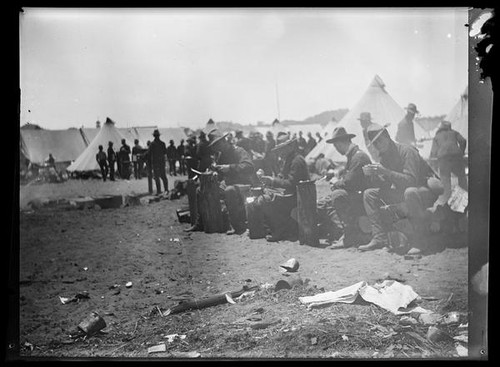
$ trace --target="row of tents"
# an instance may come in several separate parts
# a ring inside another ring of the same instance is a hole
[[[62,165],[70,171],[89,171],[98,169],[95,157],[99,144],[106,148],[109,141],[113,141],[116,151],[120,147],[122,138],[126,139],[129,145],[133,145],[133,140],[138,139],[141,146],[145,147],[148,140],[152,140],[153,129],[158,129],[165,140],[173,140],[177,143],[182,139],[187,138],[186,129],[180,128],[159,128],[155,126],[126,128],[117,128],[112,120],[108,118],[101,128],[74,128],[63,130],[21,129],[20,140],[21,159],[41,166],[51,153],[55,159],[57,164]],[[327,144],[326,140],[330,137],[335,127],[340,126],[344,127],[348,132],[356,135],[352,141],[368,153],[358,118],[362,112],[370,112],[373,122],[386,125],[390,135],[394,138],[396,134],[398,122],[404,117],[405,111],[391,96],[387,91],[384,83],[380,77],[376,75],[358,101],[344,116],[340,121],[331,120],[324,128],[317,127],[313,134],[319,132],[324,139],[320,142],[307,155],[306,160],[314,160],[321,152],[328,158],[335,162],[343,162],[346,158],[338,153],[332,144]],[[452,123],[452,127],[468,140],[468,88],[467,87],[456,103],[444,119]],[[415,133],[421,155],[425,158],[429,158],[433,137],[437,129],[427,131],[415,122]],[[260,128],[273,132],[275,137],[279,131],[295,132],[290,126],[284,126],[276,119],[271,125]],[[304,134],[308,133],[310,126],[304,126]],[[211,123],[215,126],[214,122],[210,119],[207,125]]]
[[[380,77],[376,75],[369,85],[367,89],[358,101],[339,122],[331,121],[324,129],[321,133],[322,137],[326,133],[329,139],[335,127],[340,126],[344,127],[348,132],[356,135],[353,139],[353,143],[358,145],[363,151],[368,152],[362,132],[362,128],[358,119],[362,112],[370,112],[373,122],[383,125],[388,124],[387,129],[393,139],[396,136],[397,126],[404,116],[405,111],[391,96],[387,91],[384,83]],[[464,138],[468,139],[468,89],[467,87],[458,100],[444,119],[452,123],[452,128],[460,133]],[[426,132],[418,123],[414,123],[415,135],[420,154],[425,159],[429,159],[433,139],[438,127]],[[306,157],[307,160],[312,160],[322,153],[328,158],[336,162],[346,161],[344,157],[337,152],[332,144],[327,144],[325,138],[310,151]]]
[[[121,139],[125,138],[130,147],[137,138],[141,146],[146,147],[147,141],[153,139],[152,133],[157,128],[163,136],[178,143],[181,139],[185,139],[186,135],[183,128],[158,128],[157,126],[122,128],[117,128],[112,120],[108,118],[101,128],[72,128],[64,130],[50,130],[30,128],[20,129],[20,155],[21,161],[27,162],[37,165],[43,165],[50,153],[54,157],[57,166],[61,168],[75,168],[79,171],[98,169],[97,162],[94,166],[98,145],[102,145],[106,149],[109,141],[112,141],[116,151],[121,145]],[[93,159],[88,159],[89,155]]]

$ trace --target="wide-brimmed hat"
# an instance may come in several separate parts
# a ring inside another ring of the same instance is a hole
[[[360,118],[359,116],[358,120],[363,121],[367,121],[372,122],[371,117],[371,113],[369,112],[363,112],[361,113],[360,114]]]
[[[161,135],[158,129],[155,129],[153,132],[153,136],[160,136]]]
[[[279,151],[285,147],[290,145],[298,141],[296,138],[292,139],[290,139],[290,137],[288,133],[284,132],[279,132],[276,138],[276,146],[271,150],[274,152]]]
[[[413,114],[417,114],[420,112],[417,109],[416,105],[412,103],[409,103],[407,107],[404,108],[409,111],[415,113]]]
[[[347,133],[344,127],[336,127],[333,131],[331,139],[326,140],[327,143],[333,143],[339,140],[346,139],[350,139],[356,136],[355,134],[351,134]]]
[[[208,135],[210,142],[208,146],[211,147],[212,147],[221,140],[226,138],[226,136],[230,133],[226,132],[225,134],[222,134],[220,130],[216,129],[213,129]]]
[[[367,134],[368,138],[370,141],[370,145],[374,143],[380,136],[384,131],[387,131],[385,127],[376,123],[373,123],[368,126],[367,130]]]

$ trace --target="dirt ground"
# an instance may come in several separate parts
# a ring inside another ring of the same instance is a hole
[[[400,317],[371,304],[337,304],[323,308],[310,310],[298,300],[300,296],[338,290],[363,280],[372,284],[390,275],[411,286],[423,299],[420,306],[442,314],[448,311],[458,311],[466,316],[460,323],[467,324],[468,247],[442,246],[430,254],[411,259],[383,250],[362,253],[354,249],[330,249],[302,246],[297,242],[268,243],[264,240],[251,240],[246,236],[231,236],[198,232],[188,235],[182,230],[189,225],[178,222],[175,210],[187,204],[187,198],[116,209],[95,209],[69,210],[56,207],[29,211],[28,202],[38,198],[63,198],[109,194],[141,194],[147,192],[147,180],[104,182],[96,180],[71,180],[65,183],[34,185],[20,188],[20,339],[22,356],[67,357],[118,357],[181,358],[184,352],[198,352],[201,358],[314,358],[338,357],[359,358],[394,357],[408,358],[435,357],[457,357],[454,341],[447,339],[433,344],[425,341],[428,324],[403,325]],[[159,315],[185,299],[199,299],[230,291],[240,290],[244,286],[258,286],[258,291],[239,301],[167,316]],[[300,265],[297,273],[307,283],[288,290],[275,291],[259,287],[266,283],[274,284],[283,277],[278,265],[291,258],[297,259]],[[74,329],[94,310],[106,321],[106,328],[92,337],[74,337]],[[90,298],[62,305],[59,297],[72,297],[86,290]],[[163,343],[167,346],[165,352],[148,354],[148,348]],[[450,337],[458,335],[459,326],[442,326]],[[171,334],[187,335],[170,342],[164,337]]]

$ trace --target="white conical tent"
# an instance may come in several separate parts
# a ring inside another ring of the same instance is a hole
[[[325,141],[330,138],[334,129],[338,124],[339,122],[334,119],[332,119],[323,129],[320,133],[322,140],[318,143],[316,145],[307,155],[306,158],[308,160],[312,160],[316,158],[320,153],[324,153],[324,151],[328,148],[330,144]]]
[[[397,131],[397,125],[405,115],[405,111],[398,104],[385,90],[385,85],[380,77],[376,75],[364,93],[355,105],[340,121],[336,126],[345,128],[347,132],[356,135],[352,140],[354,144],[358,145],[364,152],[369,153],[363,137],[362,128],[358,119],[362,112],[369,112],[372,118],[372,122],[382,125],[388,124],[387,129],[391,137],[394,138]],[[331,159],[335,162],[345,162],[347,158],[338,153],[332,144],[325,144],[322,151],[313,151],[308,154],[307,158],[314,158],[311,154],[317,155],[322,152],[327,159]]]
[[[102,145],[106,154],[109,141],[113,142],[113,146],[116,152],[121,147],[121,141],[124,137],[115,126],[113,121],[108,118],[101,128],[99,132],[84,151],[80,155],[67,169],[69,172],[79,172],[99,170],[99,166],[96,160],[96,155],[98,152],[98,146]]]

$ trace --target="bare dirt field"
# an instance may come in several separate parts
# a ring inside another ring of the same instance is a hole
[[[251,240],[246,236],[231,236],[198,232],[188,235],[182,230],[189,225],[178,222],[175,210],[187,204],[187,198],[115,209],[93,209],[71,210],[57,207],[28,210],[28,203],[37,198],[63,198],[109,194],[144,194],[147,190],[147,180],[104,182],[97,180],[72,180],[59,184],[32,185],[20,188],[20,338],[22,356],[65,357],[113,357],[178,358],[198,355],[202,358],[322,358],[333,357],[364,358],[389,357],[410,358],[433,357],[458,357],[455,341],[448,337],[434,343],[425,340],[429,325],[403,323],[400,317],[369,303],[337,304],[317,309],[309,309],[299,301],[299,297],[337,290],[361,281],[372,284],[387,277],[387,273],[413,288],[423,298],[418,305],[441,314],[452,310],[467,315],[468,266],[468,249],[447,244],[424,256],[409,259],[385,250],[377,250],[363,253],[353,249],[330,249],[302,246],[297,242],[268,243],[264,240]],[[240,290],[244,285],[257,287],[257,291],[235,302],[166,316],[159,314],[187,299],[200,299],[230,291]],[[297,259],[300,265],[297,273],[307,284],[274,292],[261,286],[266,283],[273,284],[284,277],[278,265],[291,258]],[[107,322],[101,333],[88,337],[74,337],[74,330],[94,310]],[[439,326],[450,337],[459,335],[458,323]],[[63,305],[59,297],[71,297],[86,291],[89,297]],[[164,343],[166,351],[148,354],[148,348]],[[172,334],[186,335],[171,342],[165,337]],[[185,352],[198,352],[191,356]]]

